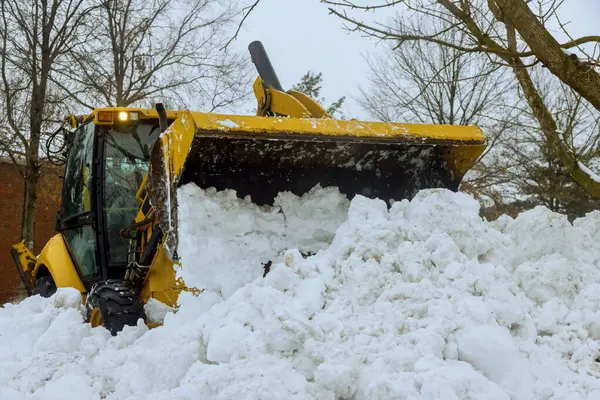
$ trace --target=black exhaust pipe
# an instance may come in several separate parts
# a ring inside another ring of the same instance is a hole
[[[164,107],[163,103],[156,103],[155,107],[159,117],[159,125],[161,133],[166,131],[168,127],[168,123],[166,111]]]
[[[284,91],[263,45],[260,41],[253,41],[248,47],[252,60],[261,78],[268,87],[271,87],[279,91]]]

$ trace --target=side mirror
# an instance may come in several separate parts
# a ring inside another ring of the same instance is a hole
[[[65,147],[70,147],[72,144],[74,135],[74,131],[66,130],[68,129],[63,129],[62,133],[63,133],[64,140],[65,144]]]
[[[155,108],[158,114],[159,118],[159,124],[161,133],[164,133],[167,129],[169,125],[167,118],[167,115],[166,110],[163,103],[155,103]]]
[[[58,232],[60,232],[62,228],[61,225],[62,218],[62,214],[60,210],[56,215],[55,227],[55,231]]]

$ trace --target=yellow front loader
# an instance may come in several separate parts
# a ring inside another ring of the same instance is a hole
[[[258,103],[256,116],[232,115],[187,111],[167,111],[158,103],[156,109],[124,108],[99,108],[73,124],[73,130],[67,135],[69,152],[63,181],[62,204],[57,220],[57,232],[36,258],[22,243],[13,246],[12,254],[24,284],[30,294],[50,296],[60,287],[74,287],[83,294],[89,322],[94,326],[104,326],[115,334],[126,325],[135,325],[140,318],[145,320],[144,305],[151,297],[174,307],[182,290],[203,290],[199,288],[188,288],[176,278],[178,236],[177,187],[191,182],[202,188],[234,189],[240,197],[249,195],[256,204],[271,204],[279,191],[290,191],[300,196],[316,185],[337,187],[350,198],[358,194],[387,201],[411,198],[423,188],[445,188],[457,190],[463,176],[484,150],[486,138],[476,126],[459,126],[391,123],[333,119],[317,102],[300,92],[284,91],[260,42],[253,42],[248,48],[259,73],[253,89]]]

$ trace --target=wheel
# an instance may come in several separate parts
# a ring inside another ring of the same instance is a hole
[[[141,317],[146,322],[146,317],[144,307],[139,288],[129,282],[120,280],[107,280],[95,284],[91,289],[86,300],[86,319],[93,327],[104,326],[114,336],[126,326],[135,326]]]
[[[32,294],[35,295],[39,294],[42,298],[43,297],[47,298],[52,296],[57,290],[56,284],[51,276],[42,276],[36,280],[36,287],[33,289]]]

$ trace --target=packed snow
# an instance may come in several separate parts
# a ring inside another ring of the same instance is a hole
[[[504,216],[492,223],[480,219],[478,202],[466,194],[435,189],[422,191],[411,201],[396,202],[389,209],[384,202],[357,196],[350,203],[333,188],[316,188],[302,198],[283,192],[273,207],[258,207],[228,191],[201,190],[189,184],[179,191],[181,277],[205,291],[197,295],[182,293],[179,310],[171,310],[153,301],[145,307],[154,318],[164,319],[164,326],[149,330],[141,323],[112,337],[106,330],[83,323],[80,294],[70,289],[61,289],[50,300],[35,296],[0,309],[0,399],[525,399],[600,399],[600,212],[596,211],[571,223],[565,217],[538,206],[514,219]],[[264,263],[273,262],[264,279]]]
[[[178,191],[178,199],[181,224],[179,232],[180,245],[178,251],[184,265],[179,274],[189,286],[215,291],[228,298],[238,289],[264,274],[264,264],[281,261],[286,250],[294,247],[307,254],[326,249],[332,241],[336,231],[346,218],[350,202],[337,189],[316,187],[301,198],[288,192],[279,194],[275,199],[273,207],[260,207],[252,203],[250,198],[238,199],[235,190],[218,191],[212,189],[202,190],[192,185],[186,185]]]

